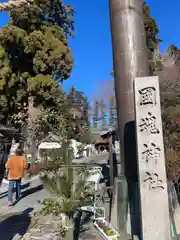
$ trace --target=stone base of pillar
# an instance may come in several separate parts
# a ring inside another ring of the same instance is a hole
[[[128,199],[127,184],[126,179],[122,176],[121,178],[117,178],[115,181],[114,188],[114,193],[111,216],[111,223],[114,228],[118,230],[121,236],[121,239],[125,240],[129,240],[130,239],[129,236],[131,235],[130,218],[128,212]]]

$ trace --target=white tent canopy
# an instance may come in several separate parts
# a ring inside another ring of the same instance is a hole
[[[41,142],[39,146],[38,145],[38,149],[57,149],[61,148],[61,144],[56,142]]]

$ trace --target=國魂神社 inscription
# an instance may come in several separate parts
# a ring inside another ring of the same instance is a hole
[[[163,181],[159,179],[159,175],[157,173],[153,173],[147,172],[146,173],[144,180],[142,181],[147,182],[148,182],[149,186],[149,189],[152,190],[160,189],[164,189],[164,187],[162,182]]]
[[[148,132],[152,134],[158,134],[159,132],[158,128],[156,126],[156,117],[154,115],[153,116],[151,112],[148,112],[148,116],[147,116],[143,118],[141,118],[139,126],[141,132]]]
[[[144,88],[143,88],[139,90],[140,98],[140,106],[145,105],[156,105],[156,89],[153,87],[146,87]]]
[[[170,240],[169,208],[168,203],[167,180],[165,165],[164,149],[162,127],[160,97],[159,84],[158,77],[155,76],[151,77],[144,77],[136,78],[134,82],[135,106],[136,134],[137,138],[138,168],[139,181],[140,197],[141,211],[142,233],[141,238],[145,240]]]
[[[142,160],[143,160],[147,163],[151,162],[155,164],[157,164],[160,157],[161,149],[153,142],[149,143],[151,144],[143,144],[144,148],[144,150],[142,152]]]

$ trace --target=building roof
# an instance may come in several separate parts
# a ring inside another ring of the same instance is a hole
[[[58,136],[50,132],[49,132],[47,136],[39,142],[38,142],[37,146],[38,146],[42,143],[47,142],[51,143],[50,142],[52,143],[53,142],[59,142],[57,143],[61,142],[61,138]]]
[[[109,129],[104,130],[94,129],[91,131],[92,137],[95,142],[95,145],[104,144],[108,144],[109,140],[108,139],[109,133],[113,133],[111,134],[116,135],[117,125],[117,124],[112,125],[114,126],[107,128]]]
[[[41,142],[38,147],[38,149],[60,149],[61,148],[61,144],[56,142]]]

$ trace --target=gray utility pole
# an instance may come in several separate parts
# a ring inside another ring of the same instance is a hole
[[[128,201],[130,210],[131,224],[131,235],[140,237],[139,202],[138,178],[137,173],[136,141],[135,132],[134,94],[133,91],[133,83],[136,77],[149,76],[146,40],[143,18],[142,9],[143,0],[109,0],[110,6],[110,16],[112,40],[113,57],[115,80],[115,89],[117,106],[118,118],[121,155],[121,161],[119,171],[118,169],[119,180],[117,180],[117,185],[119,185],[119,190],[117,190],[118,213],[118,227],[121,232],[126,232],[126,202],[126,185],[128,192]]]

